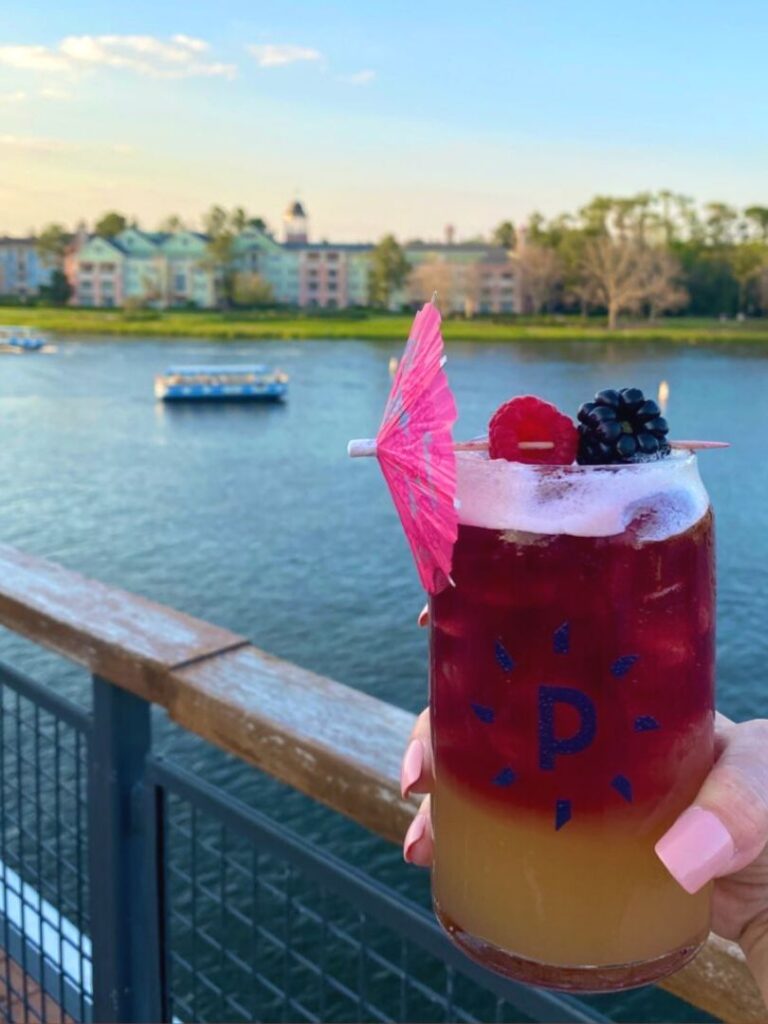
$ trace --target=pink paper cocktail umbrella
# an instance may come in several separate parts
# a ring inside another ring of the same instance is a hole
[[[422,584],[429,593],[437,593],[449,583],[453,548],[457,536],[458,520],[455,506],[456,470],[452,430],[457,415],[455,403],[443,368],[445,360],[440,313],[432,302],[425,304],[414,320],[405,351],[395,376],[376,439],[350,441],[348,451],[350,456],[376,455],[392,496],[413,554]]]

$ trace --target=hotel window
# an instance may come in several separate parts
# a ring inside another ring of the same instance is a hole
[[[329,281],[327,284],[327,291],[330,292],[335,292],[337,288],[337,283],[334,281]]]
[[[330,262],[334,261],[338,261],[339,257],[339,254],[334,252],[330,252],[326,254],[326,260]]]
[[[174,277],[174,287],[175,291],[180,292],[186,291],[187,286],[187,282],[186,275],[182,273],[177,273]]]
[[[93,263],[81,263],[80,268],[81,272],[89,273],[93,271]]]
[[[319,260],[320,254],[316,252],[308,253],[306,257],[308,261],[315,261]]]
[[[316,281],[312,281],[308,283],[308,290],[311,292],[316,292],[318,289],[318,284]]]

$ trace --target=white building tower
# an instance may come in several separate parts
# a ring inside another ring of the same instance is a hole
[[[294,200],[286,209],[283,215],[284,239],[286,243],[301,243],[306,244],[308,240],[308,218],[300,200]]]

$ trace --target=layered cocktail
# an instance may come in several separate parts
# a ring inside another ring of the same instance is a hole
[[[691,957],[708,933],[710,890],[690,896],[681,889],[654,854],[654,845],[692,799],[713,762],[714,578],[712,511],[690,452],[609,465],[530,465],[473,452],[457,454],[460,528],[453,558],[453,584],[431,599],[430,693],[436,776],[432,807],[435,842],[433,889],[438,918],[470,956],[522,980],[574,990],[602,990],[646,983],[674,970]]]

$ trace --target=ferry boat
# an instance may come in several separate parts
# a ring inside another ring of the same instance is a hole
[[[265,401],[283,401],[287,396],[288,375],[279,370],[270,370],[262,365],[233,365],[214,364],[194,366],[173,366],[155,377],[155,396],[163,401],[230,401],[236,400]]]
[[[41,332],[28,327],[12,325],[0,325],[0,352],[8,354],[19,354],[25,352],[37,352],[49,347],[46,336]]]

